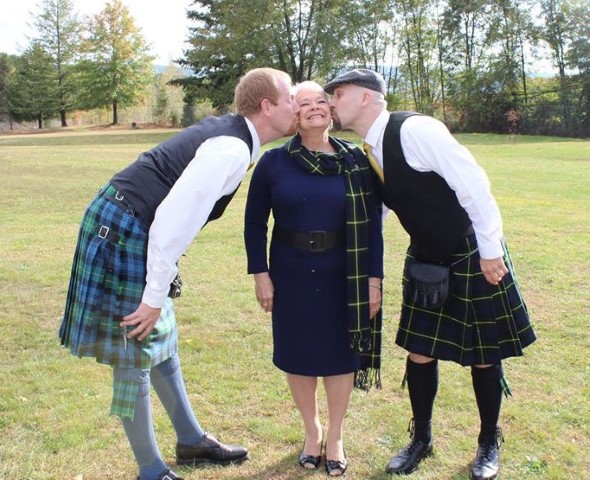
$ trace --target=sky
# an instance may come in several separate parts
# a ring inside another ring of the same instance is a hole
[[[158,65],[168,65],[174,59],[182,56],[182,52],[185,47],[184,42],[188,34],[188,24],[186,16],[186,9],[191,4],[191,0],[166,0],[162,1],[142,0],[122,0],[129,10],[147,42],[151,47],[151,52],[156,58],[153,62]],[[2,2],[2,12],[0,16],[0,52],[11,54],[21,54],[31,42],[27,39],[35,33],[32,27],[36,12],[40,11],[41,0],[10,0]],[[93,15],[101,11],[107,2],[103,0],[72,0],[75,10],[81,19],[85,15]]]

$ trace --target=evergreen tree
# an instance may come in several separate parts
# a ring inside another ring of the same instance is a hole
[[[59,87],[56,77],[52,57],[39,44],[33,43],[21,57],[17,58],[14,74],[10,77],[8,85],[8,105],[11,116],[17,121],[22,120],[26,121],[37,120],[39,129],[43,128],[43,120],[52,118],[58,114],[60,108],[59,93]]]
[[[8,84],[12,69],[10,60],[8,55],[4,53],[0,53],[0,122],[10,120],[8,104]]]
[[[60,106],[59,110],[61,123],[63,127],[67,126],[66,114],[73,109],[73,96],[75,89],[73,64],[79,52],[79,42],[81,31],[81,25],[73,8],[72,0],[43,0],[41,4],[41,11],[34,22],[37,32],[34,42],[41,46],[52,57],[58,84]]]

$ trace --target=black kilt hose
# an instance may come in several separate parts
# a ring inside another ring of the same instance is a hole
[[[505,253],[504,260],[509,271],[497,286],[488,283],[480,269],[480,259],[475,234],[464,238],[450,259],[452,284],[452,296],[442,308],[435,310],[427,310],[402,301],[400,321],[396,339],[397,344],[410,352],[441,360],[450,360],[464,366],[498,364],[505,358],[523,355],[523,349],[535,341],[536,337],[530,322],[526,305],[520,292],[508,250],[504,241],[503,246]],[[409,247],[406,257],[406,265],[412,255]],[[408,279],[404,273],[403,288],[407,288]]]

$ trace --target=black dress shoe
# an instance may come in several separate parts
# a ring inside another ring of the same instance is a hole
[[[215,437],[206,432],[202,439],[197,444],[187,445],[177,444],[176,449],[176,463],[179,465],[192,465],[208,463],[213,464],[228,465],[232,463],[241,463],[249,458],[247,449],[240,446],[226,445],[218,441]]]
[[[184,479],[176,474],[176,473],[169,469],[168,471],[167,471],[162,475],[158,477],[158,480],[182,480]],[[140,477],[138,475],[137,480],[140,480]]]
[[[420,440],[414,440],[401,450],[397,455],[392,458],[386,467],[386,472],[390,474],[410,474],[416,470],[420,461],[432,454],[433,448],[433,442],[426,443]]]
[[[495,437],[479,445],[476,454],[471,473],[472,473],[471,480],[491,480],[497,478],[499,470],[499,448],[504,439],[501,431],[498,427],[497,433]]]

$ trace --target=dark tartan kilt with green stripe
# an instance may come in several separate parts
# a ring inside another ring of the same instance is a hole
[[[59,333],[62,345],[69,348],[72,354],[81,357],[95,357],[97,362],[125,368],[151,368],[177,353],[177,333],[175,316],[171,300],[167,299],[162,309],[161,316],[150,335],[141,342],[132,339],[125,341],[123,329],[119,325],[123,317],[135,311],[141,302],[146,277],[147,231],[144,225],[132,214],[103,197],[104,194],[115,196],[115,189],[110,185],[91,202],[87,209],[81,223],[72,269],[64,316]],[[101,238],[98,234],[101,225],[109,228],[109,238]]]
[[[480,269],[480,259],[474,234],[464,239],[450,261],[452,265],[452,297],[442,308],[435,310],[428,310],[403,302],[396,343],[408,351],[436,359],[453,361],[465,366],[489,364],[498,364],[505,358],[522,355],[524,348],[534,342],[536,338],[529,320],[527,309],[519,289],[510,257],[505,243],[503,243],[505,254],[504,260],[509,271],[497,287],[488,283]],[[403,288],[407,288],[408,281],[404,273]],[[409,248],[406,258],[406,262],[413,257]]]

